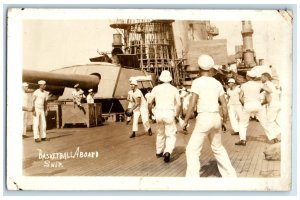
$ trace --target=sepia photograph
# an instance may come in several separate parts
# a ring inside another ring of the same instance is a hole
[[[7,189],[12,190],[147,190],[218,191],[290,191],[292,182],[292,128],[293,12],[288,10],[248,10],[122,9],[25,9],[12,8],[8,10],[7,39]]]

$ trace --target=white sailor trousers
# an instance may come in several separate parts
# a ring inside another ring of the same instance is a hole
[[[133,113],[133,122],[132,131],[136,132],[137,130],[138,132],[138,125],[139,117],[141,116],[145,132],[146,131],[148,131],[150,127],[149,120],[149,112],[147,107],[145,106],[143,106],[139,108],[134,110]]]
[[[172,153],[174,148],[175,148],[176,138],[176,132],[177,130],[174,118],[175,114],[174,110],[170,109],[155,109],[155,115],[157,126],[156,150],[157,155],[158,154],[167,152],[171,154]]]
[[[217,165],[220,173],[223,177],[236,177],[236,172],[232,165],[226,150],[223,146],[221,140],[221,119],[219,113],[198,113],[196,124],[186,149],[187,166],[186,175],[188,177],[200,177],[200,169],[201,165],[199,156],[201,155],[201,152],[205,138],[208,137],[211,148],[215,157],[217,161]]]
[[[23,135],[26,135],[27,123],[27,111],[22,111],[23,113]]]
[[[268,106],[267,107],[267,118],[270,125],[273,131],[276,136],[280,134],[281,132],[278,120],[279,116],[280,108],[280,104],[278,103],[274,103],[270,102],[272,103]]]
[[[37,109],[35,109],[36,115],[37,116],[33,116],[33,129],[34,139],[38,139],[40,137],[39,134],[40,133],[39,130],[41,131],[41,138],[46,138],[46,122],[44,109],[35,108]]]
[[[241,104],[237,104],[235,105],[229,105],[228,108],[228,113],[231,125],[234,132],[239,132],[239,123],[242,113],[242,106]]]
[[[244,106],[241,119],[239,129],[240,127],[239,134],[240,140],[246,140],[247,129],[249,124],[249,119],[252,113],[253,114],[254,114],[263,128],[265,133],[269,140],[276,138],[276,135],[268,122],[265,108],[260,105],[262,104],[258,101],[256,102],[252,101],[254,102],[246,102],[244,105]]]

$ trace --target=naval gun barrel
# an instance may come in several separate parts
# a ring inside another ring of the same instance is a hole
[[[96,75],[91,74],[91,75],[68,74],[67,74],[51,72],[46,72],[31,70],[23,70],[23,82],[33,83],[37,83],[40,80],[45,80],[47,85],[53,86],[68,87],[73,88],[75,84],[77,84],[78,83],[80,88],[84,90],[92,89],[97,92],[98,85],[101,77]]]

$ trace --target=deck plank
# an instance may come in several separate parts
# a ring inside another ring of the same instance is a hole
[[[139,132],[137,137],[133,138],[128,138],[131,131],[131,126],[124,123],[108,123],[107,125],[90,128],[75,128],[53,129],[47,131],[48,136],[51,140],[48,142],[35,143],[32,137],[23,139],[23,174],[29,176],[146,176],[169,177],[184,177],[186,169],[186,160],[185,149],[190,137],[195,123],[193,119],[189,128],[189,134],[185,135],[179,132],[176,136],[177,137],[176,146],[172,154],[170,163],[165,163],[162,158],[156,158],[155,153],[156,129],[156,125],[152,123],[152,129],[155,135],[149,136],[143,132],[142,124],[139,124]],[[266,161],[262,152],[270,144],[268,144],[260,126],[257,122],[251,121],[249,126],[248,135],[249,140],[246,147],[237,146],[233,144],[238,140],[238,136],[233,136],[226,133],[222,133],[222,141],[224,146],[227,151],[233,165],[236,168],[238,177],[280,177],[280,161]],[[63,168],[49,168],[43,167],[45,161],[38,159],[38,148],[47,153],[60,152],[74,152],[79,146],[81,151],[99,151],[99,157],[94,159],[83,158],[62,160]],[[217,168],[216,161],[211,150],[208,140],[206,140],[203,146],[200,158],[201,162],[200,177],[219,177],[220,175]]]

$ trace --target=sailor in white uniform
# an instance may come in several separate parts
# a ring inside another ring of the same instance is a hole
[[[181,105],[179,93],[176,87],[172,86],[169,82],[173,80],[172,79],[170,72],[164,69],[158,79],[163,83],[154,87],[151,93],[150,98],[148,104],[150,112],[152,116],[152,106],[155,101],[154,115],[156,120],[157,126],[156,151],[156,157],[164,157],[164,162],[170,162],[170,157],[172,153],[175,146],[176,140],[176,134],[177,130],[175,121],[175,117],[177,118],[179,117],[180,107]]]
[[[47,98],[48,94],[45,90],[46,86],[46,82],[44,80],[40,80],[39,82],[38,80],[39,88],[40,89],[35,90],[33,94],[33,130],[34,138],[35,142],[45,141],[49,141],[49,140],[46,136],[46,120],[45,118],[47,114],[46,112],[47,110]],[[41,141],[40,138],[40,134],[41,132]],[[39,130],[40,127],[40,131]]]
[[[138,85],[137,80],[133,79],[130,81],[130,85],[131,89],[133,92],[132,96],[134,104],[133,104],[132,108],[129,109],[129,112],[133,112],[133,120],[132,133],[130,136],[130,138],[132,138],[136,136],[136,132],[138,131],[138,121],[140,116],[141,116],[144,128],[147,133],[148,131],[149,137],[150,135],[151,137],[152,133],[149,121],[149,117],[148,106],[145,98],[142,93],[137,87]]]
[[[280,92],[276,87],[271,81],[272,80],[272,76],[268,73],[264,73],[261,75],[261,79],[262,83],[266,85],[270,90],[269,92],[266,92],[267,110],[267,119],[276,135],[276,136],[280,136],[281,132],[278,120],[278,116],[280,111]]]
[[[89,93],[87,96],[87,103],[89,104],[93,104],[94,102],[94,96],[93,89],[89,89],[88,91]]]
[[[201,76],[193,81],[191,89],[192,95],[187,114],[182,125],[183,129],[185,129],[188,123],[189,118],[194,111],[194,107],[197,106],[197,111],[198,113],[194,129],[186,148],[187,167],[186,174],[187,177],[200,177],[200,161],[199,157],[206,137],[208,137],[211,148],[217,161],[217,166],[222,177],[236,177],[236,172],[232,165],[226,150],[225,149],[222,144],[221,138],[222,130],[222,126],[225,126],[228,117],[227,104],[224,94],[225,94],[223,87],[219,81],[212,77],[216,72],[214,61],[209,55],[199,55],[198,62],[201,72]],[[220,101],[223,115],[221,119],[219,111],[219,105],[218,101]]]
[[[254,80],[256,77],[256,73],[252,70],[248,71],[246,76],[248,81],[241,85],[240,100],[243,106],[243,110],[239,125],[239,133],[240,141],[236,142],[235,145],[239,145],[246,146],[246,136],[247,130],[249,123],[249,119],[252,113],[256,117],[263,128],[266,135],[267,135],[268,139],[275,143],[279,142],[267,119],[266,113],[265,109],[261,106],[261,97],[260,93],[262,89],[263,90],[270,93],[270,89],[265,85],[260,82]]]
[[[236,84],[234,79],[232,78],[231,77],[228,81],[228,85],[229,87],[227,91],[228,101],[228,113],[231,125],[234,132],[233,131],[232,135],[238,135],[239,133],[239,121],[241,117],[242,111],[242,105],[239,99],[240,87],[237,85]]]
[[[82,104],[83,99],[86,98],[82,89],[80,89],[79,84],[75,84],[74,87],[75,88],[72,93],[73,99],[74,104],[78,104],[76,105],[81,108],[83,107]]]
[[[28,88],[29,84],[25,82],[22,84],[23,90],[23,103],[22,107],[23,117],[23,138],[27,138],[28,137],[26,133],[27,125],[27,120],[29,112],[32,112],[32,108],[29,107],[29,90]]]
[[[127,108],[130,109],[132,108],[134,104],[133,99],[133,91],[131,89],[128,91],[127,98],[128,104]],[[129,124],[131,120],[132,117],[131,116],[127,116],[126,120],[126,124]],[[130,83],[133,78],[132,76],[129,80]]]

